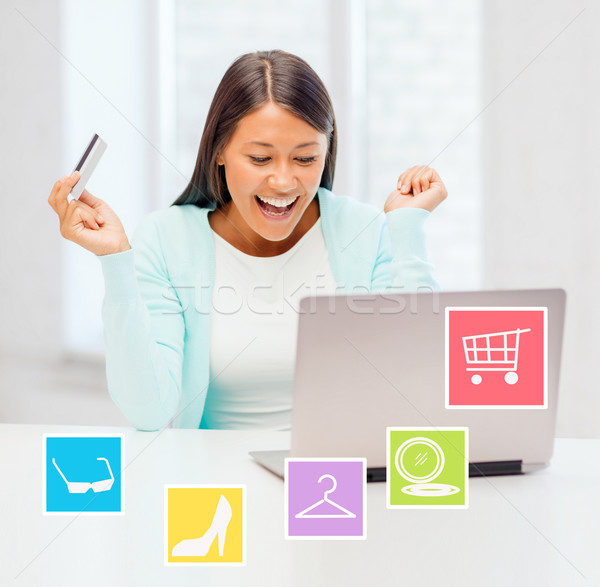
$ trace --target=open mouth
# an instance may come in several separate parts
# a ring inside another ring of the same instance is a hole
[[[292,198],[283,199],[267,198],[264,199],[255,194],[255,198],[261,210],[267,217],[276,218],[286,218],[290,216],[295,205],[299,198],[299,195]]]

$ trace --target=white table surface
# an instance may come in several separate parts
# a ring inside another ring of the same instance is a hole
[[[168,429],[160,433],[144,433],[125,428],[22,425],[0,424],[0,585],[273,585],[332,586],[345,585],[438,585],[443,586],[600,585],[600,440],[557,440],[551,467],[529,475],[470,479],[470,502],[468,510],[387,510],[385,483],[368,484],[367,513],[367,540],[288,541],[283,538],[284,482],[257,465],[247,454],[249,450],[288,448],[289,436],[285,433],[178,430]],[[247,484],[247,565],[243,567],[164,567],[164,484]],[[75,433],[123,433],[125,452],[125,514],[121,516],[42,516],[42,441],[44,433]]]

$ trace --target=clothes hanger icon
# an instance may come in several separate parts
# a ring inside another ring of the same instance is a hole
[[[318,483],[320,483],[323,479],[328,478],[333,481],[333,485],[331,489],[324,491],[324,495],[322,499],[307,508],[301,512],[296,514],[295,518],[299,519],[308,518],[356,518],[357,515],[329,499],[327,494],[334,492],[337,486],[337,482],[334,476],[328,474],[324,474],[319,478]],[[334,507],[344,513],[336,514],[314,514],[308,513],[325,503],[326,503]]]

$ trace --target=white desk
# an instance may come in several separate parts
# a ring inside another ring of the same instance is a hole
[[[285,433],[167,430],[162,433],[143,433],[124,428],[103,428],[56,426],[0,425],[0,585],[262,585],[342,586],[365,585],[504,585],[600,585],[600,440],[557,440],[551,468],[525,476],[471,479],[469,510],[386,510],[384,484],[368,484],[367,541],[286,541],[283,537],[283,482],[248,458],[247,451],[287,447],[290,438]],[[163,488],[164,484],[247,484],[247,566],[225,568],[165,567],[163,563]],[[123,432],[125,445],[125,516],[42,516],[42,433]]]

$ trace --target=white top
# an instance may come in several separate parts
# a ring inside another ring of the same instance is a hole
[[[272,257],[257,257],[243,253],[214,232],[216,263],[216,273],[210,319],[210,381],[201,428],[237,429],[256,428],[275,430],[289,430],[291,425],[292,395],[297,337],[299,299],[308,295],[321,295],[335,293],[336,287],[319,218],[301,239],[288,252]]]

